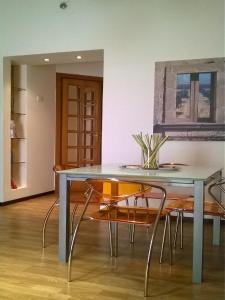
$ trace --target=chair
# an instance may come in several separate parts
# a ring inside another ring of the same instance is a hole
[[[160,199],[160,193],[152,192],[151,190],[144,193],[137,194],[134,200],[134,206],[137,206],[138,201],[143,200],[145,201],[146,207],[149,207],[149,200],[154,199]],[[167,193],[166,200],[166,201],[183,200],[188,198],[186,197],[191,197],[191,194],[190,196],[186,194],[176,193]],[[134,243],[135,229],[135,225],[132,225],[132,228],[130,228],[130,242],[133,243]],[[128,201],[127,204],[128,205],[129,205]]]
[[[50,217],[54,209],[59,206],[59,199],[57,198],[49,208],[45,216],[42,228],[42,247],[45,248],[46,246],[45,242],[46,230],[47,224]],[[57,174],[57,171],[62,171],[60,170],[66,169],[73,168],[73,166],[69,165],[55,165],[53,168],[54,173]],[[79,204],[75,203],[71,214],[71,228],[73,228],[74,219],[75,215],[78,205]]]
[[[183,217],[184,213],[193,213],[194,211],[194,199],[193,197],[189,197],[189,198],[172,201],[165,207],[165,209],[170,215],[173,211],[177,213],[177,217],[174,236],[173,241],[173,246],[176,247],[176,243],[179,227],[179,222],[180,224],[180,242],[181,240],[180,247],[182,250],[183,246]],[[217,216],[221,218],[225,219],[225,207],[222,202],[223,201],[218,200],[216,195],[215,194],[217,189],[217,192],[222,192],[225,196],[225,179],[223,178],[222,178],[211,184],[208,188],[208,192],[211,196],[214,202],[207,200],[204,203],[204,215],[211,216]],[[164,244],[162,241],[162,246],[161,251],[163,257],[163,252]]]
[[[145,200],[146,205],[148,208],[149,204],[149,200],[152,199],[160,199],[160,193],[152,192],[152,190],[150,190],[144,193],[140,193],[135,197],[134,204],[136,207],[138,199],[139,200]],[[175,193],[169,192],[166,197],[166,201],[183,200],[192,197],[192,195],[190,195],[183,193]],[[174,163],[166,163],[160,164],[160,167],[164,168],[172,168],[181,166],[183,167],[188,166],[188,164],[182,163],[178,163],[172,162]],[[135,229],[135,225],[131,225],[129,229],[130,237],[130,242],[134,244]],[[166,232],[167,230],[167,218],[165,218],[165,225],[163,237],[163,244],[164,246]],[[163,251],[162,249],[160,256],[160,263],[162,263],[162,259]],[[176,220],[179,221],[179,215]]]
[[[89,220],[104,221],[108,222],[110,247],[111,256],[117,256],[118,242],[118,223],[142,225],[152,225],[153,229],[149,244],[145,275],[145,284],[144,293],[146,297],[148,293],[148,282],[150,267],[150,262],[158,223],[161,217],[165,215],[165,213],[163,209],[166,197],[166,190],[163,188],[157,185],[134,182],[123,181],[116,179],[87,179],[86,181],[88,188],[86,195],[86,201],[78,222],[77,223],[73,234],[69,252],[68,267],[68,275],[67,280],[71,282],[72,256],[81,222],[83,220]],[[161,199],[157,201],[159,207],[155,208],[152,208],[136,206],[128,206],[123,204],[129,199],[134,197],[141,192],[142,193],[149,191],[151,189],[155,189],[161,192]],[[86,212],[89,204],[92,197],[98,195],[99,203],[102,205],[94,212],[87,215]],[[95,187],[96,182],[102,182],[103,186],[103,193],[99,192]],[[115,227],[114,234],[112,231],[112,227],[113,223]],[[170,245],[170,257],[172,260],[171,251],[171,242]],[[168,216],[168,222],[170,226],[170,221]],[[123,203],[122,200],[126,200]]]

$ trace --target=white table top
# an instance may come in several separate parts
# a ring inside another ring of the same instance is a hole
[[[60,174],[66,174],[68,178],[78,178],[101,177],[112,177],[119,178],[148,180],[151,179],[157,180],[182,181],[191,181],[201,180],[205,181],[212,176],[217,172],[222,170],[222,168],[198,166],[178,166],[177,170],[171,169],[148,170],[140,169],[142,168],[136,169],[122,168],[121,165],[97,165],[99,166],[84,167],[64,170],[57,172]]]

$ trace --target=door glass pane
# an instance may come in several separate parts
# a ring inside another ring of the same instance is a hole
[[[79,87],[73,85],[69,85],[68,88],[68,95],[69,99],[79,99],[80,90]]]
[[[93,146],[96,142],[96,136],[92,134],[82,134],[82,146]]]
[[[176,83],[176,118],[181,119],[190,119],[191,115],[191,96],[190,98],[191,91],[191,87],[190,74],[177,74]]]
[[[90,103],[86,103],[84,106],[84,115],[89,116],[93,116],[94,114],[94,105]]]
[[[75,162],[73,163],[77,162],[77,149],[75,148],[68,148],[67,153],[67,158],[69,163]]]
[[[78,102],[76,101],[68,101],[68,114],[71,115],[77,115],[78,113]]]
[[[92,101],[90,100],[94,100],[94,92],[92,91],[87,91],[89,92],[85,92],[84,96],[85,100]]]
[[[82,149],[81,151],[82,159],[85,161],[91,161],[93,160],[93,156],[94,150],[91,148],[87,148],[89,149]]]
[[[74,117],[68,117],[68,130],[77,130],[78,128],[78,118]]]
[[[90,149],[86,149],[84,150],[85,154],[85,158],[86,160],[90,160],[91,158],[91,153]]]
[[[95,106],[93,102],[87,102],[83,104],[81,110],[82,110],[81,114],[85,116],[94,116],[95,108]]]
[[[199,73],[199,90],[198,109],[198,119],[203,119],[210,118],[211,112],[210,114],[211,100],[212,99],[211,96],[213,91],[212,80],[212,73]]]
[[[94,120],[92,119],[87,119],[89,118],[83,120],[83,130],[88,131],[93,131],[94,129]]]
[[[77,134],[75,133],[68,133],[68,146],[77,146]]]

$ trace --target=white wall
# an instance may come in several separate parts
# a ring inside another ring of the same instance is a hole
[[[71,0],[66,10],[59,9],[57,1],[35,0],[30,0],[27,6],[27,0],[0,1],[0,34],[1,38],[0,55],[0,87],[2,87],[2,70],[3,66],[2,57],[6,56],[39,53],[59,52],[98,49],[104,49],[104,80],[103,103],[103,135],[102,158],[104,163],[120,161],[124,163],[139,161],[139,151],[130,134],[137,132],[151,132],[153,123],[154,67],[155,61],[216,57],[224,57],[224,0],[139,0],[117,0],[113,1],[97,0]],[[176,160],[177,153],[182,154],[182,160],[193,162],[216,164],[224,165],[224,142],[188,142],[188,149],[192,149],[191,154],[186,147],[186,142],[170,142],[167,146],[171,150],[169,154],[165,151],[162,155],[163,160]],[[3,92],[0,88],[0,117],[2,121],[4,107]],[[3,161],[3,147],[1,142],[0,147],[0,166]],[[2,184],[4,171],[0,170],[0,185]],[[0,121],[0,131],[4,132]],[[205,159],[199,160],[199,155]]]
[[[10,142],[11,144],[10,135],[9,124],[10,120],[11,102],[11,63],[9,59],[4,59],[3,65],[4,69],[3,84],[4,89],[0,89],[4,92],[4,102],[2,100],[2,104],[4,103],[4,110],[0,108],[0,118],[2,125],[2,131],[0,135],[0,141],[1,139],[0,146],[1,150],[0,151],[1,158],[0,159],[0,202],[7,200],[7,195],[5,195],[5,187],[9,189],[11,187],[10,174],[11,168],[10,170],[11,162],[11,148]],[[6,124],[8,125],[6,129]]]
[[[28,154],[28,177],[28,187],[30,195],[49,191],[50,190],[54,190],[54,177],[52,168],[55,161],[55,137],[56,131],[55,126],[56,122],[55,117],[56,117],[55,104],[55,87],[56,83],[55,70],[55,66],[28,66],[27,78],[28,96],[28,113],[27,128],[28,144],[27,148]]]
[[[56,65],[56,72],[59,73],[63,73],[70,74],[94,76],[103,77],[103,62],[94,62],[90,63],[84,63],[66,64],[62,64]]]

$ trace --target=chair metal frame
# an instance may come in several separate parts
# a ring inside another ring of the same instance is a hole
[[[170,238],[170,230],[171,232],[170,225],[171,227],[170,221],[170,217],[166,216],[165,220],[165,224],[162,243],[160,258],[159,262],[162,263],[164,247],[167,229],[167,225],[169,228],[169,240]],[[145,193],[138,195],[135,199],[135,203],[133,204],[137,205],[138,198],[139,199],[145,199],[146,205],[148,208],[148,200],[151,199],[158,199],[159,195],[150,192],[150,193],[151,194]],[[180,199],[184,199],[188,197],[192,197],[191,195],[174,193],[167,193],[166,201],[169,200],[171,201]],[[175,167],[184,166],[188,166],[188,164],[184,163],[178,163],[175,162],[171,163],[164,163],[160,164],[160,167]],[[131,225],[133,226],[129,226],[130,242],[134,244],[135,229],[135,225]],[[177,225],[178,227],[179,219],[180,218],[184,217],[180,213],[177,218]],[[183,241],[181,236],[181,243],[183,246]],[[170,260],[172,261],[172,257]]]
[[[59,199],[57,196],[57,198],[49,208],[45,216],[42,228],[42,248],[45,248],[46,246],[46,241],[45,243],[46,237],[46,229],[48,222],[49,219],[54,209],[59,206]],[[71,223],[70,221],[71,231],[73,230],[74,224],[75,214],[78,207],[78,204],[76,203],[73,208],[71,215]],[[53,170],[56,175],[58,170],[63,170],[65,166],[66,169],[66,166],[57,165],[53,167]]]
[[[140,207],[132,207],[125,205],[116,206],[122,199],[126,202],[129,197],[133,197],[137,194],[153,188],[161,191],[161,200],[159,204],[159,208],[156,210],[154,222],[150,223],[143,223],[138,225],[153,225],[153,228],[149,243],[147,259],[145,272],[144,295],[146,298],[148,295],[148,290],[150,267],[150,263],[152,255],[153,247],[157,229],[159,221],[162,215],[165,202],[166,198],[166,190],[161,186],[149,183],[144,183],[131,181],[127,181],[116,179],[108,179],[90,178],[86,180],[87,186],[88,184],[88,189],[86,193],[86,201],[84,205],[72,236],[69,252],[68,264],[67,275],[67,279],[69,283],[71,280],[72,258],[77,237],[81,222],[84,218],[85,214],[91,199],[94,193],[96,193],[101,197],[100,204],[106,205],[105,206],[108,211],[108,215],[107,219],[101,219],[105,221],[108,221],[109,227],[109,235],[111,256],[117,256],[118,238],[118,223],[123,222],[121,223],[136,224],[134,220],[127,220],[122,221],[116,218],[112,218],[110,211],[111,209],[115,209],[115,207],[119,207],[128,211],[130,209],[134,209],[136,215]],[[119,184],[122,183],[133,185],[135,184],[141,186],[141,190],[137,191],[136,193],[124,194],[120,196],[113,196],[105,201],[103,193],[96,191],[94,187],[91,183],[96,181],[107,182],[111,183],[115,182]],[[114,241],[114,252],[113,249],[112,226],[113,222],[115,224]],[[172,247],[170,241],[169,245],[170,251],[170,259],[172,264]],[[170,226],[170,218],[168,215],[167,221]],[[90,215],[90,219],[96,220],[100,220],[100,219],[96,219],[91,216]],[[146,207],[145,210],[149,212],[152,210]]]
[[[139,199],[140,200],[145,200],[146,206],[147,207],[149,207],[149,202],[147,202],[151,199],[160,199],[160,195],[156,193],[152,193],[150,190],[150,193],[145,193],[137,195],[134,200],[134,205],[137,205]],[[172,201],[180,199],[184,199],[188,197],[188,195],[182,194],[171,193],[167,193],[166,200],[167,201]],[[134,225],[129,226],[130,243],[134,243],[135,233],[135,225]],[[129,205],[129,202],[127,202],[127,205]],[[160,263],[162,262],[160,258]],[[165,232],[166,234],[166,231]]]
[[[188,199],[182,199],[184,206],[184,208],[178,206],[177,204],[177,208],[171,208],[169,205],[165,207],[165,210],[167,210],[169,215],[173,212],[177,212],[177,216],[174,235],[173,240],[173,245],[174,249],[176,247],[177,239],[179,228],[179,222],[180,224],[180,249],[183,249],[183,217],[185,212],[192,213],[193,213],[193,208],[191,209],[189,208],[185,209],[185,203],[189,202],[193,203],[194,199],[192,199],[192,201],[189,197]],[[214,216],[216,215],[223,219],[225,219],[225,207],[222,203],[222,199],[218,200],[216,196],[213,191],[216,187],[217,188],[225,194],[225,188],[223,187],[225,184],[225,178],[223,177],[208,186],[208,192],[209,194],[221,210],[223,212],[214,213],[216,212],[212,212],[205,210],[203,215]],[[162,242],[161,253],[161,259],[160,257],[161,261],[163,257],[164,246],[164,242]],[[166,227],[166,222],[165,225]]]

